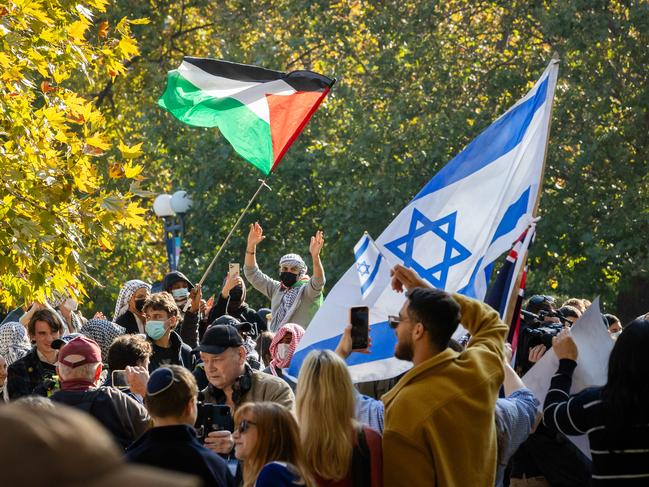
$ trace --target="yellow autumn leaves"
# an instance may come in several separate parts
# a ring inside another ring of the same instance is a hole
[[[142,143],[124,140],[124,135],[108,123],[92,99],[110,79],[126,74],[125,63],[140,53],[130,27],[147,21],[123,19],[113,27],[101,16],[109,2],[97,0],[76,4],[59,0],[13,0],[0,7],[0,226],[0,305],[7,307],[36,300],[41,302],[55,291],[64,292],[72,287],[83,293],[83,277],[89,272],[80,256],[85,250],[95,248],[110,251],[116,234],[142,227],[145,223],[139,188],[143,169],[136,161],[143,154]]]

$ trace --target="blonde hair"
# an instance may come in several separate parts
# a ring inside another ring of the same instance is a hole
[[[354,418],[355,412],[355,400],[352,382],[345,362],[333,352],[328,350],[314,350],[308,354],[300,370],[296,394],[296,407],[302,445],[307,464],[311,470],[323,479],[337,481],[346,477],[351,466],[353,450],[353,435],[359,425]]]
[[[255,403],[246,403],[239,407],[235,414],[235,424],[237,425],[247,416],[257,430],[257,442],[251,456],[243,462],[243,487],[250,487],[254,486],[259,473],[266,464],[275,461],[286,462],[293,473],[298,476],[297,483],[309,487],[316,487],[316,483],[306,466],[300,446],[300,438],[297,423],[291,411],[276,403],[268,402],[259,402]]]

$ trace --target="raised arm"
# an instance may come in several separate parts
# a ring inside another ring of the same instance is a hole
[[[318,230],[315,236],[311,237],[309,249],[312,258],[313,266],[313,273],[310,281],[309,286],[306,290],[306,294],[309,298],[314,299],[322,292],[325,282],[324,268],[323,268],[320,256],[321,251],[324,244],[324,235],[322,231]]]
[[[257,267],[256,254],[256,250],[257,246],[265,237],[263,234],[263,228],[256,222],[250,225],[249,233],[247,241],[246,252],[244,261],[244,265],[249,268],[253,267]]]

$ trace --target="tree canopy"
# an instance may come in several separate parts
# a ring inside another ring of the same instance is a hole
[[[112,50],[117,73],[105,74],[107,64],[90,55],[87,71],[104,70],[92,86],[80,69],[68,88],[94,103],[110,136],[131,145],[138,143],[141,186],[152,193],[188,190],[195,204],[188,217],[180,268],[197,280],[256,187],[261,174],[238,157],[216,130],[185,127],[156,105],[168,70],[178,67],[184,55],[214,57],[281,70],[310,69],[338,79],[336,86],[269,181],[272,191],[263,193],[225,251],[207,285],[213,292],[220,284],[229,262],[242,262],[248,222],[259,220],[268,234],[257,255],[263,268],[272,272],[280,255],[290,250],[307,255],[309,236],[322,227],[327,239],[322,259],[331,284],[352,264],[352,247],[365,229],[376,237],[394,216],[443,165],[530,88],[556,50],[561,61],[536,243],[531,252],[529,290],[587,297],[602,294],[608,305],[637,278],[646,274],[649,258],[642,236],[647,230],[648,85],[649,5],[645,2],[589,0],[547,1],[355,1],[323,2],[225,0],[221,2],[175,0],[134,2],[118,0],[90,25],[83,49]],[[83,253],[101,287],[82,276],[96,305],[109,310],[123,281],[131,278],[160,279],[165,272],[161,223],[149,211],[146,226],[135,232],[124,222],[103,222],[87,235],[109,235],[113,249],[98,253],[96,239],[85,243]],[[115,164],[131,168],[116,151],[105,147],[100,158],[88,153],[78,157],[101,165],[103,188],[87,197],[72,178],[69,185],[81,201],[110,196],[100,192],[113,191],[129,202],[138,192],[128,191],[127,178],[113,178],[109,170]],[[137,47],[121,52],[120,20],[146,18],[151,23],[132,28]],[[11,257],[0,265],[5,280],[18,279],[21,266]],[[115,42],[99,36],[103,25],[118,36]],[[49,71],[33,81],[35,87],[52,75]],[[114,218],[124,213],[113,208],[104,212]],[[253,304],[263,303],[251,293]],[[30,109],[40,109],[35,98]],[[62,212],[53,217],[69,220]],[[10,15],[0,19],[6,27]],[[138,202],[138,209],[152,202]]]

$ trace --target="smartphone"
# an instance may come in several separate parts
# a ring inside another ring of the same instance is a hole
[[[113,370],[112,373],[112,386],[118,389],[123,390],[129,389],[129,385],[128,381],[127,372],[124,370]]]
[[[352,349],[364,349],[368,347],[369,337],[369,308],[366,306],[356,306],[350,308],[350,323],[352,326]]]
[[[196,428],[198,436],[204,441],[208,434],[212,431],[219,431],[224,430],[234,432],[234,423],[229,406],[225,405],[199,402],[197,406],[198,411],[197,415]]]
[[[239,277],[240,273],[240,264],[238,263],[230,263],[229,266],[229,274],[231,278],[235,277]]]

